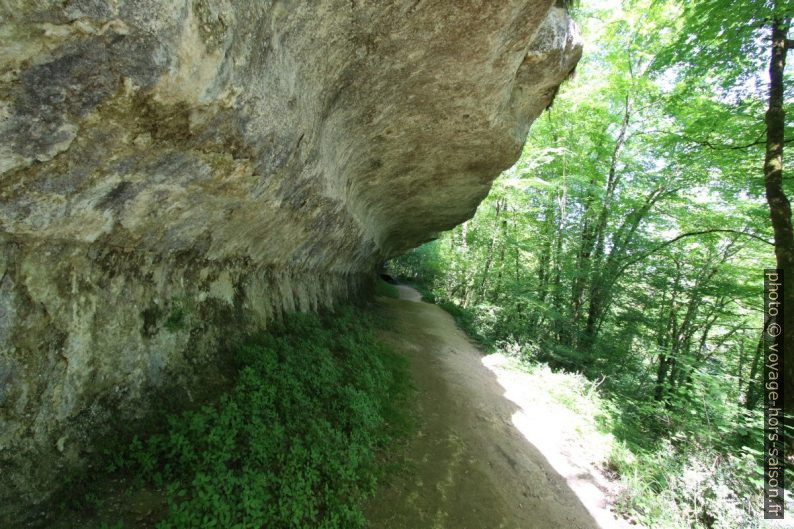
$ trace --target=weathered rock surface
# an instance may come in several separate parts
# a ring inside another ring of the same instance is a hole
[[[59,485],[59,474],[90,459],[90,440],[117,422],[144,412],[148,391],[166,384],[190,388],[196,372],[230,336],[258,328],[281,311],[329,306],[366,288],[376,264],[470,217],[495,176],[517,158],[529,127],[578,60],[582,48],[566,11],[551,0],[395,0],[384,2],[353,0],[37,0],[6,0],[0,8],[0,480],[0,519],[13,520],[24,507],[42,502]]]

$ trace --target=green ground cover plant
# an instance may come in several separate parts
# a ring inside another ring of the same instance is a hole
[[[238,375],[231,389],[211,404],[167,416],[165,429],[145,437],[134,437],[129,446],[109,451],[108,471],[136,476],[139,486],[163,491],[167,499],[166,515],[156,524],[157,529],[262,528],[302,528],[347,529],[365,526],[361,503],[374,493],[377,479],[382,470],[377,457],[379,450],[408,427],[405,411],[409,384],[405,361],[376,338],[376,329],[383,323],[361,309],[348,307],[324,316],[293,314],[269,331],[252,337],[233,355]],[[130,527],[114,521],[102,527]]]

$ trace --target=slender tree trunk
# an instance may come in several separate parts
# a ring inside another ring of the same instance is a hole
[[[763,363],[763,353],[764,337],[762,332],[757,343],[756,349],[747,383],[745,398],[745,406],[747,410],[752,411],[757,407],[760,394],[759,390],[760,383],[757,379],[760,365]]]
[[[739,355],[735,377],[736,376],[737,382],[737,394],[740,395],[742,394],[745,381],[743,373],[744,373],[745,363],[746,359],[745,344],[745,337],[743,336],[739,341],[738,347]]]
[[[563,186],[558,196],[559,210],[554,257],[554,264],[553,295],[552,297],[557,314],[564,314],[563,305],[562,278],[563,242],[567,219],[567,187]],[[570,345],[570,328],[564,320],[558,317],[555,323],[558,340],[564,345]]]
[[[551,276],[552,244],[554,242],[556,233],[556,225],[555,204],[557,200],[556,196],[551,195],[548,200],[545,210],[543,241],[536,269],[536,273],[538,284],[536,291],[536,295],[539,306],[532,310],[528,319],[528,324],[531,328],[530,332],[535,333],[534,328],[541,319],[542,309],[545,303],[549,290],[549,281]]]
[[[670,339],[665,345],[659,358],[659,366],[657,370],[657,376],[654,395],[655,401],[662,401],[665,396],[667,382],[671,368],[674,368],[675,356],[677,349],[677,343],[678,329],[676,313],[675,292],[670,308],[670,312],[667,327]]]
[[[573,271],[573,277],[571,289],[570,326],[571,331],[576,332],[582,312],[582,307],[584,300],[584,293],[590,277],[591,263],[591,258],[596,239],[595,227],[593,221],[593,204],[595,200],[594,191],[596,184],[595,175],[590,182],[589,189],[583,204],[581,234],[575,269]]]
[[[773,21],[769,70],[770,85],[768,107],[765,118],[767,131],[764,176],[765,189],[774,235],[777,268],[783,269],[784,287],[784,317],[783,332],[784,406],[787,412],[794,413],[794,326],[794,234],[792,227],[790,203],[783,190],[783,155],[785,118],[784,109],[784,73],[787,51],[787,35],[790,24],[788,19],[778,18]]]
[[[624,113],[619,133],[613,148],[606,184],[604,198],[595,229],[592,258],[592,265],[590,270],[588,298],[589,298],[588,314],[581,345],[586,349],[590,350],[595,340],[595,328],[597,320],[601,315],[601,309],[605,302],[601,297],[604,293],[604,271],[602,267],[608,222],[614,196],[621,178],[617,168],[621,153],[625,144],[630,118],[630,97],[626,93]]]
[[[497,274],[495,284],[495,288],[496,292],[492,299],[495,303],[501,300],[504,292],[503,283],[503,276],[507,242],[507,238],[506,229],[503,229],[503,241],[500,247],[497,262]],[[502,220],[503,226],[506,226],[507,220]]]
[[[484,296],[488,279],[493,261],[495,241],[495,229],[490,230],[492,236],[490,240],[487,252],[485,265],[478,288],[475,294],[475,304],[479,304],[482,300]],[[499,199],[496,204],[494,221],[494,225],[498,224],[503,202]]]
[[[626,218],[614,235],[612,248],[604,260],[601,254],[594,263],[597,269],[593,271],[590,285],[588,314],[584,331],[582,345],[587,348],[591,347],[595,342],[602,322],[612,303],[613,289],[620,275],[617,271],[620,260],[631,245],[639,227],[645,217],[651,209],[664,195],[663,188],[656,188],[648,195],[643,205]]]
[[[664,384],[666,379],[669,366],[669,357],[666,353],[662,353],[659,358],[659,364],[657,370],[656,381],[654,393],[654,398],[657,402],[662,400],[664,393]]]
[[[470,287],[468,270],[466,265],[471,259],[469,252],[468,239],[468,222],[464,222],[461,226],[460,235],[461,233],[461,246],[463,250],[463,256],[461,270],[461,281],[463,289],[461,295],[462,305],[465,309],[468,305],[468,301],[470,293]],[[473,278],[474,274],[472,272],[471,277]]]
[[[596,238],[593,255],[593,262],[597,268],[603,256],[606,234],[606,230],[613,199],[622,176],[617,172],[617,166],[626,141],[626,136],[630,120],[630,104],[629,95],[626,93],[624,113],[617,139],[612,153],[606,186],[603,204],[599,216],[596,229]],[[598,274],[598,269],[593,272]]]

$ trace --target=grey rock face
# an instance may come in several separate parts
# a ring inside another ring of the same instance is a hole
[[[220,343],[260,327],[284,310],[313,310],[359,294],[378,262],[420,243],[470,217],[495,177],[517,159],[531,121],[541,113],[581,55],[577,32],[566,12],[551,0],[394,0],[390,1],[294,0],[7,0],[0,7],[0,434],[0,519],[10,519],[55,491],[61,471],[81,465],[90,457],[91,439],[125,418],[142,414],[151,388],[193,385],[199,365],[211,363]]]

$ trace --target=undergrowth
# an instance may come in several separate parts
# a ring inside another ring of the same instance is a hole
[[[718,421],[720,415],[693,408],[687,413],[680,412],[687,401],[662,403],[650,400],[642,393],[632,392],[637,381],[621,379],[620,372],[598,378],[570,370],[569,364],[555,362],[554,355],[535,344],[507,336],[497,308],[481,304],[468,309],[446,300],[439,303],[486,352],[498,351],[518,360],[521,369],[533,376],[532,388],[572,412],[579,443],[597,466],[620,482],[622,489],[615,506],[616,511],[633,522],[654,529],[752,529],[778,526],[762,519],[761,447],[752,433],[761,427],[760,412],[747,417],[744,433],[729,428]],[[745,435],[745,445],[739,450],[735,449],[741,435]],[[712,397],[710,406],[729,406]]]
[[[625,417],[624,404],[616,401],[616,397],[602,390],[602,381],[592,381],[581,374],[552,368],[547,364],[523,357],[516,365],[531,377],[526,381],[536,394],[573,413],[560,426],[576,432],[578,451],[608,475],[619,480],[621,487],[615,507],[617,512],[632,521],[650,529],[748,529],[781,526],[765,523],[759,510],[762,504],[761,482],[747,477],[757,475],[759,455],[749,448],[737,453],[716,450],[690,438],[680,437],[671,442],[662,438],[657,444],[640,442],[641,432],[625,430],[637,427]],[[515,354],[516,348],[501,343],[497,348],[507,355]],[[640,410],[646,421],[650,417]]]
[[[277,330],[252,337],[236,354],[238,377],[232,389],[213,404],[169,416],[166,430],[144,438],[134,438],[129,446],[112,454],[108,470],[138,475],[142,485],[163,490],[167,498],[167,516],[156,524],[157,529],[220,528],[303,528],[348,529],[365,526],[361,503],[374,492],[379,469],[375,453],[406,427],[403,411],[409,382],[403,359],[390,351],[374,337],[372,317],[352,308],[324,317],[301,314],[289,316]]]
[[[375,290],[375,296],[387,297],[397,299],[399,298],[399,293],[397,288],[393,285],[379,278],[376,283]]]

